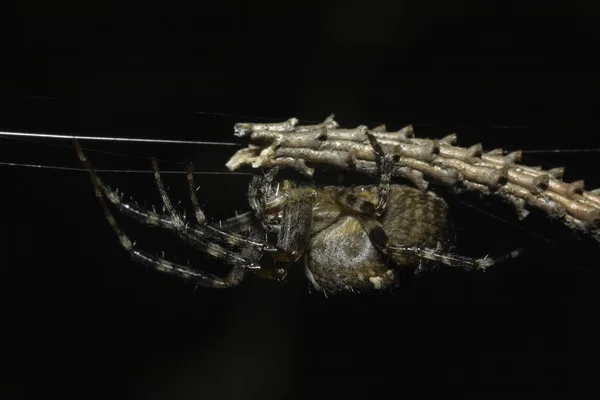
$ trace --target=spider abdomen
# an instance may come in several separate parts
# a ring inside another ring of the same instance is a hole
[[[422,246],[435,248],[439,245],[445,246],[449,241],[449,230],[448,207],[444,200],[430,192],[424,192],[402,185],[390,185],[389,198],[385,213],[379,218],[355,214],[341,209],[337,215],[331,212],[331,207],[326,207],[328,215],[323,216],[318,206],[313,213],[313,230],[306,262],[307,274],[314,285],[327,292],[339,292],[343,291],[360,292],[393,288],[399,284],[399,269],[415,269],[419,267],[419,261],[416,257],[383,254],[373,242],[365,218],[374,218],[383,228],[390,242],[403,246]],[[346,189],[349,193],[371,201],[377,195],[377,186],[359,186]]]

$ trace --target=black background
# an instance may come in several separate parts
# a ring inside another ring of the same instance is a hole
[[[2,358],[9,372],[0,376],[11,399],[51,392],[89,397],[124,394],[129,398],[304,398],[351,394],[402,396],[409,390],[480,391],[578,390],[598,382],[598,246],[573,237],[565,228],[536,213],[519,225],[502,204],[466,196],[463,201],[507,219],[508,225],[458,203],[456,210],[465,254],[483,255],[522,246],[528,251],[523,257],[482,274],[442,270],[410,282],[399,292],[374,298],[328,299],[309,294],[300,270],[284,285],[251,277],[237,288],[220,292],[197,288],[130,262],[103,217],[85,172],[1,167],[2,241]],[[0,130],[86,135],[244,142],[232,136],[234,122],[296,118],[318,121],[333,112],[344,127],[385,123],[393,130],[412,122],[418,136],[438,137],[456,131],[462,146],[482,142],[485,149],[593,149],[598,147],[598,8],[585,2],[484,5],[479,2],[342,2],[322,4],[264,4],[256,2],[220,1],[179,8],[174,4],[127,6],[19,2],[3,23]],[[222,171],[234,147],[84,142],[85,148],[122,153],[129,157],[89,152],[96,167],[149,169],[148,156],[179,162],[194,161],[199,171]],[[70,141],[0,139],[1,161],[79,167]],[[246,175],[201,175],[199,195],[208,215],[219,220],[245,208]],[[145,248],[218,272],[224,267],[180,245],[171,236],[123,221],[123,228]],[[585,178],[589,188],[600,187],[597,153],[529,154],[528,163],[566,167],[566,181]],[[150,174],[105,174],[104,179],[142,201],[159,204]],[[187,201],[183,175],[169,175],[172,197]],[[162,169],[184,169],[182,164],[164,163]]]

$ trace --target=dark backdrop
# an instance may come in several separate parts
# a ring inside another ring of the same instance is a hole
[[[520,225],[501,203],[466,196],[464,202],[508,220],[506,224],[456,202],[463,252],[479,256],[522,246],[528,251],[523,257],[482,274],[443,270],[417,279],[395,293],[374,298],[328,299],[309,295],[300,268],[285,285],[249,277],[239,288],[223,291],[201,289],[131,263],[104,219],[85,173],[1,166],[2,329],[4,333],[2,386],[15,398],[41,393],[76,394],[84,398],[125,393],[128,398],[302,398],[354,394],[402,397],[409,389],[455,391],[577,390],[598,380],[598,247],[573,237],[566,229],[535,213]],[[173,4],[126,6],[19,2],[7,17],[1,46],[0,130],[109,136],[244,142],[232,136],[234,122],[295,117],[314,122],[334,112],[342,126],[387,124],[392,130],[413,123],[418,135],[436,137],[457,131],[462,146],[482,142],[486,149],[593,149],[599,147],[598,133],[598,8],[585,2],[485,5],[475,2],[338,2],[334,4],[264,4],[240,1],[213,1],[182,9]],[[196,164],[199,171],[221,171],[234,148],[223,146],[136,144],[84,142],[86,148],[125,154],[88,153],[97,168],[149,169],[148,157]],[[225,218],[244,208],[248,176],[198,176],[200,199],[211,219]],[[78,167],[70,141],[2,139],[0,161]],[[180,245],[170,236],[122,221],[123,227],[145,248],[218,272],[222,266]],[[566,181],[585,178],[589,188],[600,186],[597,152],[529,154],[531,164],[567,167]],[[142,201],[159,204],[150,174],[105,174],[104,179]],[[186,201],[187,194],[183,175],[168,175],[173,197]],[[163,169],[184,169],[182,164],[164,163]]]

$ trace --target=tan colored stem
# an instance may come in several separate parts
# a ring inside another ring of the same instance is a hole
[[[600,241],[600,191],[585,191],[583,181],[568,183],[562,181],[564,168],[556,168],[549,170],[517,164],[521,161],[521,151],[504,155],[501,149],[484,152],[481,143],[467,148],[456,146],[457,137],[454,133],[438,140],[415,138],[412,126],[408,126],[396,132],[387,132],[384,125],[370,130],[364,125],[353,129],[340,129],[338,124],[331,115],[321,124],[301,126],[295,118],[280,123],[266,124],[236,123],[236,136],[250,136],[251,145],[235,153],[226,165],[232,171],[247,163],[254,168],[280,166],[292,167],[311,177],[315,170],[309,166],[322,165],[334,166],[346,170],[355,170],[377,177],[376,156],[368,140],[367,133],[373,134],[386,152],[394,154],[396,162],[394,176],[408,179],[419,189],[426,190],[429,182],[433,182],[488,194],[499,195],[515,206],[521,218],[527,215],[525,207],[539,209],[554,217],[559,218],[571,228],[586,231]]]

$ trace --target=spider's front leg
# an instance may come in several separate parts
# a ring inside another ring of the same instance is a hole
[[[278,233],[277,246],[283,252],[282,254],[286,261],[296,261],[306,250],[309,242],[312,224],[312,217],[314,202],[317,194],[315,189],[311,188],[299,188],[293,190],[286,196],[285,203],[282,208],[280,229]]]
[[[211,273],[199,271],[187,266],[171,262],[163,258],[152,255],[135,247],[135,243],[121,230],[115,218],[108,207],[107,200],[131,217],[149,225],[157,225],[168,229],[172,229],[173,222],[161,215],[144,210],[135,205],[122,203],[119,196],[107,188],[93,169],[89,161],[84,154],[79,142],[75,139],[74,143],[79,158],[89,172],[96,196],[100,204],[106,218],[119,240],[120,245],[128,252],[133,260],[140,263],[154,268],[159,271],[171,274],[193,282],[200,286],[214,288],[226,288],[237,285],[242,281],[245,273],[244,269],[233,262],[234,266],[224,279]],[[214,249],[219,251],[219,255],[224,257],[231,256],[228,252],[223,253],[224,249]]]
[[[305,274],[313,286],[318,290],[322,290],[315,280],[308,266],[306,251],[309,249],[311,236],[313,225],[313,211],[317,194],[316,190],[312,188],[297,188],[284,195],[286,197],[281,212],[281,221],[277,241],[277,246],[283,251],[273,256],[279,262],[289,263],[297,261],[300,257],[305,256]],[[284,269],[284,275],[288,272]]]
[[[315,189],[310,187],[290,188],[286,181],[281,189],[274,184],[275,176],[282,170],[278,166],[268,170],[264,177],[255,176],[249,186],[248,195],[250,205],[258,219],[263,222],[263,226],[267,232],[277,231],[277,250],[272,254],[275,259],[282,261],[296,261],[307,248],[312,224],[312,211],[317,193]],[[277,225],[271,224],[269,220],[280,218]]]
[[[174,208],[167,193],[161,178],[157,160],[154,158],[152,164],[155,181],[162,200],[163,204],[171,219],[173,227],[177,235],[190,244],[200,249],[210,250],[211,246],[207,246],[204,236],[208,232],[211,238],[228,246],[240,248],[248,248],[256,250],[256,254],[263,251],[277,251],[274,247],[265,242],[257,241],[237,234],[232,232],[228,232],[218,229],[207,224],[204,214],[200,208],[194,191],[193,170],[188,166],[188,180],[191,192],[190,195],[194,209],[194,214],[198,224],[198,229],[194,230],[190,230],[184,220]],[[259,265],[249,261],[244,267],[252,269],[260,269]],[[203,232],[199,234],[196,232]]]

